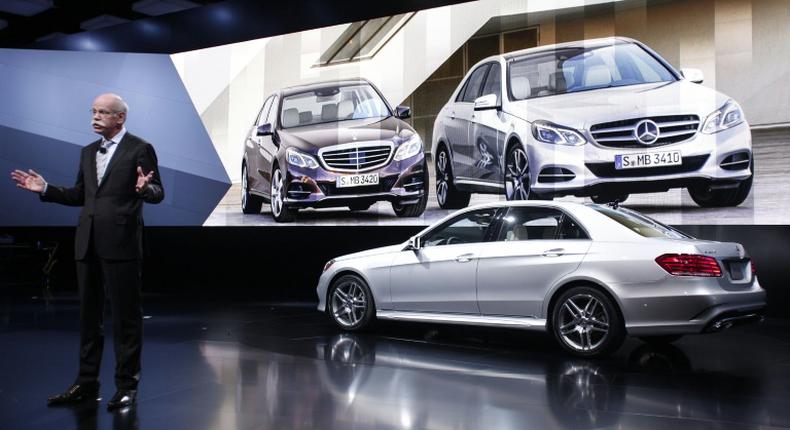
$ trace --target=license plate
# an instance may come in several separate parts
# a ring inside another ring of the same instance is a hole
[[[662,152],[656,152],[637,154],[624,154],[615,156],[615,168],[619,170],[635,168],[643,168],[682,165],[682,157],[680,151],[664,151]]]
[[[373,173],[369,174],[350,175],[340,176],[336,178],[336,185],[338,188],[342,188],[362,186],[375,185],[379,184],[379,177],[378,173]]]

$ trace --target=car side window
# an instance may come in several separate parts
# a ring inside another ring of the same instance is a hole
[[[496,216],[497,208],[487,208],[466,213],[448,221],[443,225],[423,236],[422,241],[424,247],[460,244],[476,243],[485,241],[489,229]]]
[[[265,123],[274,97],[270,96],[265,102],[261,111],[261,113],[258,118],[256,122],[256,127],[260,126]]]
[[[497,104],[501,103],[501,68],[499,63],[493,63],[488,74],[480,96],[483,96],[491,94],[495,94],[497,98]]]
[[[503,219],[498,238],[498,241],[550,240],[556,239],[561,223],[564,214],[559,210],[550,208],[534,207],[514,207],[509,210],[507,214]]]
[[[491,64],[486,64],[477,68],[470,76],[461,101],[466,102],[474,102],[474,99],[480,96],[480,90],[487,71]]]
[[[560,230],[558,235],[558,239],[589,239],[589,237],[585,231],[576,221],[576,220],[564,213],[561,223]]]

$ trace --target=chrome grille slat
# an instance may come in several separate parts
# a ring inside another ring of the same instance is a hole
[[[319,151],[319,156],[323,164],[330,170],[345,172],[358,172],[375,169],[385,165],[392,157],[394,150],[394,145],[390,143],[376,142],[361,142],[357,143],[348,143],[324,148]]]
[[[670,116],[642,117],[597,124],[590,127],[590,133],[594,141],[602,146],[617,148],[649,148],[678,143],[692,138],[697,134],[700,124],[700,118],[696,115],[672,115]],[[643,120],[650,120],[656,123],[659,129],[659,137],[655,142],[649,145],[643,144],[636,138],[636,125]]]

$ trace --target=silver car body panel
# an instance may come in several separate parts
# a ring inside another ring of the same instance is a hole
[[[561,210],[575,219],[591,239],[541,240],[448,245],[423,248],[417,251],[408,249],[408,242],[338,257],[321,276],[317,289],[319,310],[326,311],[328,289],[335,278],[350,272],[362,277],[371,289],[379,318],[514,327],[545,330],[552,302],[565,287],[583,284],[596,286],[607,292],[617,304],[629,335],[646,335],[700,333],[715,320],[730,314],[757,311],[765,306],[765,292],[752,274],[750,265],[744,266],[741,280],[735,280],[728,270],[729,260],[749,258],[740,244],[688,239],[646,238],[634,232],[595,210],[593,206],[569,202],[540,202],[524,201],[492,203],[467,208],[450,215],[416,235],[421,236],[445,222],[467,212],[489,207],[549,207]],[[666,253],[711,255],[716,258],[722,268],[723,277],[711,278],[670,275],[655,262],[655,258]]]

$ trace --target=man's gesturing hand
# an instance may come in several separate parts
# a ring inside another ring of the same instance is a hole
[[[46,182],[43,177],[31,169],[27,173],[20,170],[15,170],[11,173],[11,177],[16,183],[17,187],[34,192],[41,193],[44,189]]]
[[[152,171],[147,174],[148,175],[144,174],[142,169],[139,165],[137,168],[137,180],[135,188],[135,192],[139,193],[143,192],[148,186],[149,182],[152,180],[154,172]]]

